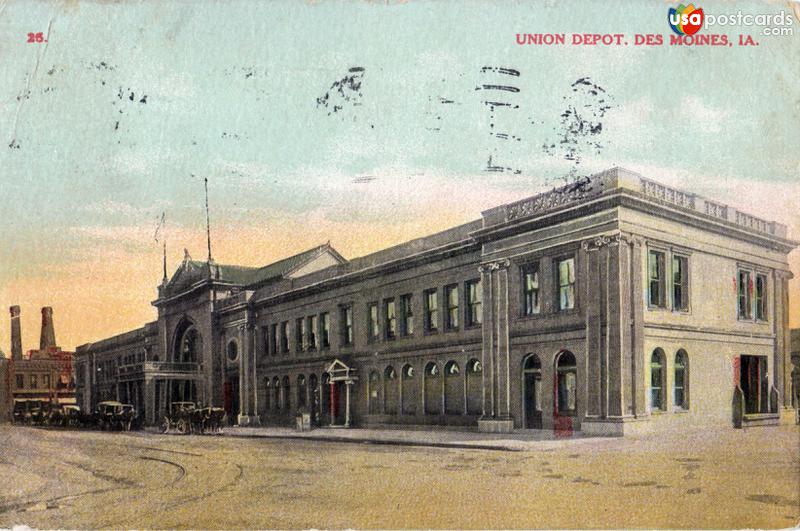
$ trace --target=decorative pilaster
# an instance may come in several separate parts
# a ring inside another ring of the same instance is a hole
[[[507,432],[513,430],[513,420],[510,414],[511,383],[510,374],[509,292],[508,279],[509,260],[502,259],[483,264],[478,268],[481,274],[484,298],[483,313],[483,343],[482,347],[483,379],[483,415],[479,421],[480,431]]]
[[[644,403],[644,379],[636,376],[641,356],[639,344],[641,340],[634,323],[641,320],[636,304],[641,298],[641,278],[640,264],[636,259],[636,239],[619,231],[582,242],[585,261],[583,284],[584,288],[586,339],[586,422],[583,429],[590,431],[594,428],[604,432],[622,431],[621,421],[633,416],[638,402]]]
[[[774,369],[773,380],[777,393],[779,404],[775,404],[781,416],[783,422],[791,422],[794,417],[791,412],[792,396],[791,398],[792,387],[791,376],[792,372],[791,351],[791,343],[789,323],[789,309],[788,282],[793,276],[791,272],[785,271],[776,271],[774,285],[774,326],[775,340],[773,365]]]

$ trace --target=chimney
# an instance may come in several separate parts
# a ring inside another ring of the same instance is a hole
[[[54,328],[52,315],[53,311],[52,307],[43,307],[41,310],[42,316],[42,320],[40,342],[40,350],[44,351],[50,347],[56,347]]]
[[[20,321],[20,307],[16,305],[10,307],[11,321],[11,358],[14,360],[22,360],[21,326]]]

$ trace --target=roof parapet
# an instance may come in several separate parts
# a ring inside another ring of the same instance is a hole
[[[543,214],[567,205],[581,203],[612,189],[627,189],[657,201],[734,224],[742,228],[780,238],[787,238],[787,226],[773,221],[769,221],[741,211],[723,203],[710,200],[700,195],[665,185],[623,168],[615,167],[541,194],[536,195],[522,200],[493,208],[483,212],[484,227]]]

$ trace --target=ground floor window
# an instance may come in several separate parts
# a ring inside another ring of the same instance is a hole
[[[681,349],[676,353],[675,358],[674,367],[673,394],[674,406],[679,409],[688,409],[688,377],[688,356],[685,350]]]
[[[665,385],[664,384],[665,373],[664,369],[665,361],[665,356],[662,349],[658,348],[652,352],[650,362],[650,404],[651,410],[664,410],[666,405],[665,401],[664,392]]]

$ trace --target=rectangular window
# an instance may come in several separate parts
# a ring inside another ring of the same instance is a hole
[[[394,339],[397,334],[397,321],[395,299],[388,299],[384,301],[385,335],[386,339]]]
[[[482,321],[482,287],[480,279],[465,282],[465,289],[467,300],[466,325],[468,327],[480,325]]]
[[[447,307],[445,323],[445,330],[454,330],[459,328],[459,303],[458,284],[445,286],[444,291]]]
[[[317,339],[318,321],[318,317],[315,315],[307,318],[307,323],[308,349],[317,349]]]
[[[426,332],[434,332],[438,330],[438,294],[436,289],[431,289],[424,292],[424,326]]]
[[[37,389],[38,387],[38,376],[34,374],[31,374],[29,378],[30,380],[30,388],[33,389]]]
[[[261,326],[261,348],[263,356],[269,356],[272,352],[273,347],[272,342],[272,334],[270,334],[270,330],[269,326]]]
[[[343,346],[353,345],[353,319],[352,306],[346,306],[341,308],[341,342]]]
[[[277,323],[271,325],[270,341],[270,354],[274,356],[277,354],[281,344],[279,332]]]
[[[751,299],[753,286],[752,285],[751,272],[739,270],[738,275],[738,317],[741,319],[752,319],[752,306]]]
[[[539,266],[537,262],[533,264],[527,264],[522,267],[523,304],[523,315],[528,316],[540,313],[540,295]]]
[[[766,321],[768,317],[767,306],[767,276],[759,274],[756,275],[755,294],[755,315],[757,320]]]
[[[296,321],[295,331],[296,333],[296,351],[299,352],[306,350],[308,338],[307,335],[306,321],[305,318],[297,318]]]
[[[289,321],[283,321],[280,326],[280,338],[281,352],[285,354],[289,352]]]
[[[329,313],[325,312],[320,315],[322,328],[321,331],[321,348],[325,349],[330,347],[330,317]]]
[[[557,261],[558,272],[559,306],[559,310],[568,310],[575,308],[575,272],[574,257]]]
[[[681,311],[688,310],[689,305],[688,276],[688,259],[683,256],[673,255],[672,260],[672,295],[673,309]]]
[[[22,374],[18,374],[17,376],[16,374],[16,387],[19,389],[24,389],[24,377]]]
[[[379,316],[377,303],[370,303],[368,307],[368,323],[369,339],[374,340],[379,339],[380,335]]]
[[[44,374],[46,375],[42,375],[43,388],[46,389],[50,389],[51,384],[50,379],[50,375],[48,374]]]
[[[659,307],[666,307],[664,288],[664,253],[652,250],[648,252],[648,280],[649,278],[648,289],[649,294],[648,301],[650,306]]]
[[[411,335],[414,331],[414,326],[412,302],[412,294],[406,294],[401,297],[401,309],[402,314],[401,325],[401,335]]]

